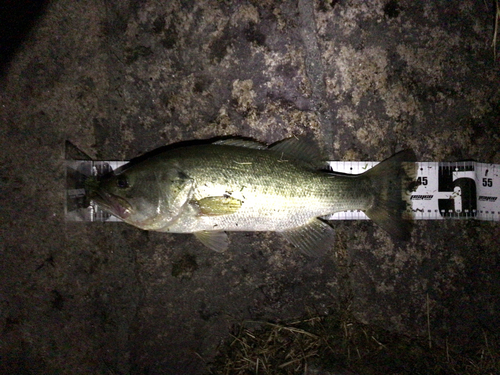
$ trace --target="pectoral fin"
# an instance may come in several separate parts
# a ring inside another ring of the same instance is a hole
[[[306,255],[312,257],[322,257],[329,249],[333,247],[334,235],[335,233],[333,228],[324,222],[316,218],[314,218],[305,225],[284,231],[279,233]]]
[[[215,216],[220,215],[225,215],[234,213],[238,211],[242,205],[242,201],[231,197],[221,196],[214,197],[208,197],[201,199],[197,201],[201,215]]]
[[[228,236],[225,232],[221,231],[200,231],[194,233],[195,237],[206,246],[215,251],[219,252],[223,252],[228,248],[229,242]]]

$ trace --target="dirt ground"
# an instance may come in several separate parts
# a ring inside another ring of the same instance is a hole
[[[500,223],[460,221],[417,221],[410,242],[396,242],[370,222],[335,222],[337,239],[325,259],[307,259],[274,233],[230,233],[231,249],[221,254],[210,251],[191,236],[146,232],[121,223],[74,223],[65,221],[65,144],[67,140],[97,160],[126,160],[168,143],[230,135],[250,137],[268,144],[294,135],[312,138],[330,160],[381,160],[403,148],[412,148],[420,161],[472,160],[500,164],[500,70],[498,48],[492,46],[495,23],[495,1],[325,0],[270,1],[53,0],[43,8],[32,28],[2,67],[0,82],[0,372],[12,374],[204,374],[235,326],[245,321],[281,322],[306,316],[343,315],[351,320],[408,337],[431,337],[435,346],[477,356],[481,348],[500,348]]]

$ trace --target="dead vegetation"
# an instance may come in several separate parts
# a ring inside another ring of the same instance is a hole
[[[499,0],[495,0],[495,20],[494,31],[492,41],[492,45],[494,57],[495,62],[496,61],[497,55],[497,41],[499,29],[500,15],[500,2]]]
[[[285,323],[273,323],[250,321],[235,325],[232,336],[221,348],[211,367],[210,374],[239,375],[260,374],[264,375],[305,374],[374,374],[448,374],[491,375],[500,373],[500,353],[493,338],[484,333],[484,343],[474,351],[464,351],[463,348],[453,348],[445,341],[445,346],[429,341],[428,337],[408,337],[365,325],[355,321],[330,315]]]

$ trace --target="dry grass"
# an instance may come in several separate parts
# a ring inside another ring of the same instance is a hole
[[[356,322],[331,316],[325,316],[281,324],[257,322],[245,322],[234,327],[234,332],[230,340],[220,348],[220,352],[211,366],[211,374],[238,375],[260,374],[264,375],[279,374],[317,374],[320,369],[324,375],[342,372],[342,374],[464,374],[472,375],[500,374],[500,351],[491,343],[492,338],[484,333],[484,343],[473,352],[461,353],[455,348],[451,348],[447,343],[443,347],[429,341],[429,337],[413,338],[392,333]]]
[[[492,45],[494,54],[494,58],[496,61],[497,53],[497,39],[499,30],[500,16],[500,1],[496,0],[495,3],[496,7],[495,18],[495,24],[493,38]]]
[[[221,367],[217,369],[213,368],[213,374],[294,374],[303,372],[310,359],[318,356],[322,346],[321,338],[315,334],[302,329],[296,324],[285,325],[269,323],[247,322],[246,324],[238,326],[237,330],[228,346],[223,348],[218,362]],[[256,324],[261,325],[261,329],[251,330],[246,326]]]

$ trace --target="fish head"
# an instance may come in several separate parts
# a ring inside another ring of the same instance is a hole
[[[102,177],[97,181],[97,185],[94,189],[90,191],[90,197],[101,207],[118,218],[135,225],[145,222],[156,216],[158,197],[157,184],[150,184],[151,176],[133,168],[117,173],[111,173]]]
[[[160,230],[168,227],[169,223],[175,220],[192,195],[193,187],[192,180],[174,168],[163,170],[153,166],[135,165],[105,176],[98,180],[96,188],[91,192],[91,198],[102,208],[126,222],[140,228],[148,230]]]

